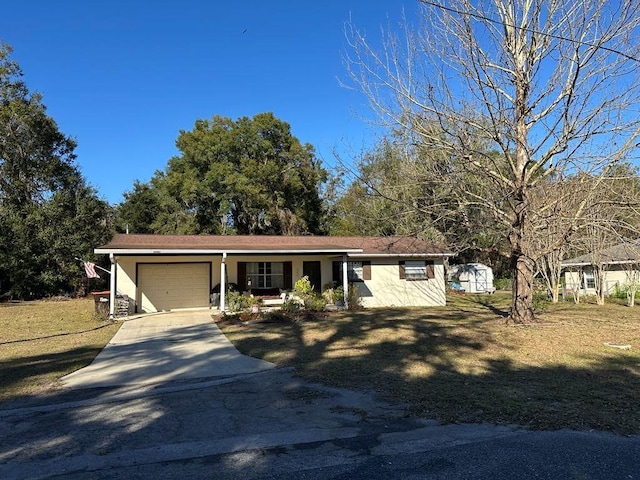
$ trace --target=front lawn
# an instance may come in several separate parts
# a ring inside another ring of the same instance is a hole
[[[358,312],[342,312],[303,321],[242,324],[220,320],[220,327],[241,352],[285,366],[294,366],[298,374],[305,379],[336,385],[376,390],[383,398],[408,403],[410,413],[435,418],[445,422],[475,422],[514,423],[542,429],[569,428],[607,430],[627,434],[640,432],[640,307],[630,308],[617,303],[604,305],[563,303],[547,306],[536,326],[513,326],[504,324],[509,298],[506,294],[490,295],[454,295],[446,307],[413,309],[405,308],[371,309]],[[604,346],[605,342],[631,347],[627,349]]]
[[[55,388],[55,382],[63,376],[89,364],[116,332],[121,324],[98,319],[94,314],[94,302],[91,298],[61,301],[43,301],[16,303],[0,303],[0,401],[14,400],[22,396],[45,393]]]

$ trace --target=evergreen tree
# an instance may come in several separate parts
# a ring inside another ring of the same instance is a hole
[[[40,95],[36,93],[31,94],[22,79],[22,72],[18,64],[10,58],[12,51],[8,45],[0,43],[0,298],[36,298],[81,290],[83,275],[82,266],[74,258],[78,256],[88,256],[96,245],[105,241],[109,235],[107,224],[109,205],[99,199],[95,190],[87,186],[75,164],[75,142],[61,132],[53,119],[47,114]]]

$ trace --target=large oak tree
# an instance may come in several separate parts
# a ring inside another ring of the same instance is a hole
[[[156,173],[149,183],[136,182],[133,191],[127,193],[118,210],[119,228],[141,233],[237,234],[315,234],[323,232],[325,210],[321,193],[327,174],[316,157],[312,145],[302,143],[293,135],[289,124],[276,118],[272,113],[260,113],[251,118],[245,117],[234,120],[216,115],[210,120],[197,120],[192,131],[181,131],[176,143],[181,154],[170,159],[165,170]]]

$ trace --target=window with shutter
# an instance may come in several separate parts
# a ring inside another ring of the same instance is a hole
[[[257,288],[285,288],[285,277],[288,272],[285,268],[285,262],[245,262],[246,289]]]
[[[434,262],[432,261],[426,261],[426,267],[427,279],[434,279],[435,277],[435,273]]]
[[[371,261],[349,261],[347,264],[347,273],[349,282],[361,282],[367,280],[371,280]],[[342,262],[334,261],[333,264],[333,281],[339,284],[342,284]]]
[[[431,279],[435,278],[434,265],[433,261],[416,260],[399,261],[399,278],[404,279],[408,281],[423,280]]]
[[[426,265],[424,261],[405,261],[405,278],[408,280],[422,280],[427,278]]]

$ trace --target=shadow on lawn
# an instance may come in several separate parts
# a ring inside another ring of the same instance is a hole
[[[62,352],[43,355],[24,356],[8,360],[0,361],[0,383],[3,387],[0,397],[0,401],[4,402],[1,407],[7,408],[5,392],[11,392],[16,385],[28,385],[35,378],[41,378],[43,383],[51,383],[56,379],[67,373],[78,369],[90,364],[102,348],[95,348],[77,348]],[[11,393],[9,403],[19,404],[28,400],[28,397],[16,397]]]
[[[0,345],[5,345],[21,343],[25,343],[40,340],[45,340],[53,338],[64,337],[82,334],[92,332],[106,328],[112,325],[106,322],[105,324],[95,327],[79,331],[67,332],[48,335],[41,336],[37,337],[20,339],[0,342]]]
[[[569,428],[580,429],[594,428],[622,433],[640,433],[640,413],[637,408],[640,389],[640,371],[638,357],[626,352],[617,352],[606,359],[585,359],[586,368],[569,368],[561,365],[540,367],[515,365],[509,357],[509,351],[518,347],[511,344],[499,344],[487,322],[502,326],[502,319],[482,317],[471,321],[464,309],[428,310],[385,309],[341,314],[313,322],[295,322],[264,326],[261,330],[269,333],[268,339],[255,330],[231,339],[238,349],[245,354],[295,367],[299,375],[306,379],[340,386],[373,389],[385,399],[407,403],[409,413],[433,417],[446,422],[473,422],[512,423],[543,429]]]
[[[626,433],[640,433],[640,413],[637,408],[640,377],[637,357],[628,352],[615,352],[608,360],[584,359],[593,368],[519,368],[511,360],[493,355],[481,365],[467,364],[461,369],[461,358],[473,358],[496,345],[506,351],[514,346],[498,344],[486,322],[502,325],[501,319],[482,317],[473,320],[461,309],[432,309],[428,310],[387,309],[340,314],[306,322],[284,322],[232,327],[230,338],[243,353],[270,360],[279,356],[281,365],[293,365],[305,379],[341,386],[374,389],[384,398],[408,404],[408,413],[437,418],[442,421],[513,423],[539,428],[594,428]],[[152,394],[111,403],[111,388],[52,393],[48,404],[81,399],[100,400],[99,404],[48,411],[0,416],[0,450],[4,455],[0,468],[10,462],[42,461],[77,455],[114,459],[122,451],[124,459],[132,449],[156,448],[158,440],[190,445],[215,438],[215,431],[238,436],[237,451],[253,448],[250,439],[256,436],[242,437],[238,429],[261,415],[266,408],[290,409],[285,392],[255,377],[232,395],[222,386],[170,395]],[[1,383],[23,381],[35,372],[65,370],[77,363],[89,363],[98,349],[82,348],[45,356],[34,356],[0,364]],[[256,445],[257,456],[244,455],[237,477],[243,476],[242,468],[263,469],[266,476],[269,472],[269,457]],[[285,416],[297,422],[299,412],[292,408]],[[179,394],[193,399],[186,410]],[[205,361],[209,358],[194,356],[193,362]],[[228,418],[218,415],[223,410],[230,410]]]

